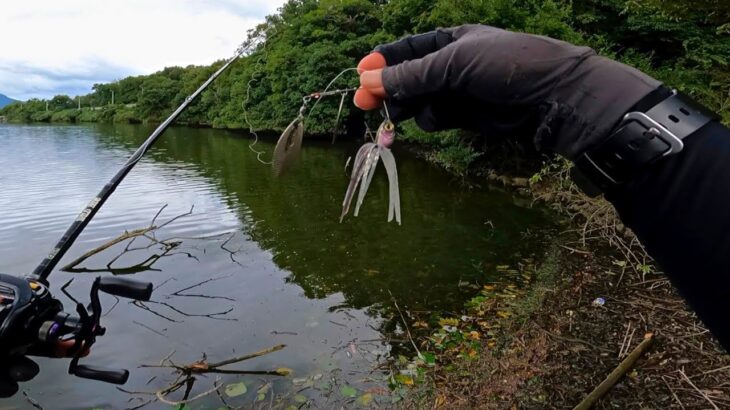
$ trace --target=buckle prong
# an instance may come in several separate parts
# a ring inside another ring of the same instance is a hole
[[[644,113],[635,111],[626,114],[623,118],[621,126],[625,125],[633,121],[637,122],[649,130],[647,132],[652,134],[659,138],[670,146],[669,150],[661,155],[664,157],[678,153],[682,151],[684,147],[682,140],[659,123]]]

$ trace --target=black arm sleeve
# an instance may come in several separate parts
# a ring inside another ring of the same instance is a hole
[[[613,203],[625,224],[635,232],[650,254],[654,258],[705,324],[726,349],[730,351],[730,259],[730,130],[717,122],[711,122],[686,139],[684,151],[657,164],[618,191],[607,195],[607,199]]]

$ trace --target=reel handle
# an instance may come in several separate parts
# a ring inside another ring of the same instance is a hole
[[[73,369],[72,374],[79,377],[83,378],[96,380],[114,384],[122,385],[127,382],[129,375],[129,371],[125,369],[110,369],[101,367],[84,365],[78,365]]]
[[[141,282],[129,279],[114,277],[103,277],[99,279],[99,290],[106,293],[134,300],[147,301],[150,299],[153,289],[153,284],[149,282]]]

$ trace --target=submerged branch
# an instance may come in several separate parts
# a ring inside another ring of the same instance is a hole
[[[128,394],[153,396],[152,402],[156,400],[169,405],[178,406],[188,404],[216,392],[220,398],[219,390],[223,385],[219,383],[221,378],[217,376],[213,382],[213,387],[190,398],[196,380],[196,375],[215,374],[234,374],[239,375],[248,374],[278,376],[288,376],[290,371],[286,369],[268,370],[270,371],[222,369],[220,367],[238,363],[275,352],[284,349],[286,345],[278,345],[252,353],[212,363],[207,363],[207,355],[203,353],[203,358],[198,361],[184,365],[178,365],[171,361],[174,351],[164,357],[158,364],[138,366],[142,368],[156,368],[173,369],[175,377],[167,386],[156,391],[131,391],[117,387],[118,390]],[[181,400],[171,400],[169,395],[178,391],[185,386],[185,391]]]

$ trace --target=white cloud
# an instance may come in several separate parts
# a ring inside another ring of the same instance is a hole
[[[4,0],[0,6],[0,92],[15,98],[49,97],[57,93],[87,93],[94,82],[107,82],[129,75],[150,73],[172,65],[206,64],[231,55],[239,43],[245,39],[247,30],[263,20],[264,15],[274,13],[284,0],[128,0],[121,1],[101,0]]]

